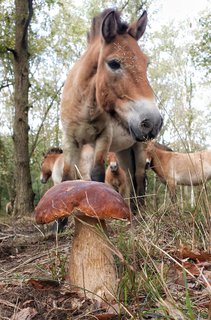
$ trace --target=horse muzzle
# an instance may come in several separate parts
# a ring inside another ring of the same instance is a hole
[[[145,170],[148,170],[150,168],[151,164],[151,160],[150,159],[146,159]]]
[[[153,139],[157,136],[161,129],[163,124],[163,119],[157,107],[149,107],[149,103],[148,105],[143,105],[143,103],[141,107],[140,105],[140,111],[139,109],[138,111],[136,107],[136,112],[130,117],[129,124],[129,130],[131,134],[136,141],[143,141],[151,139]]]
[[[109,165],[111,172],[116,172],[118,169],[118,164],[114,163],[112,163],[111,165],[110,163],[110,167]]]
[[[47,183],[47,179],[43,177],[42,178],[41,176],[40,181],[42,184],[46,184]]]

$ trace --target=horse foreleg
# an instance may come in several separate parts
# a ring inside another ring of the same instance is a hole
[[[111,143],[112,137],[112,133],[109,127],[105,129],[101,135],[96,141],[94,155],[94,162],[93,167],[91,173],[91,179],[94,181],[104,182],[105,180],[105,162]]]
[[[70,180],[74,180],[77,179],[78,175],[77,176],[76,166],[79,166],[80,152],[80,148],[72,137],[64,134],[63,137],[63,143],[64,161],[64,165],[62,181]]]
[[[130,203],[131,210],[135,212],[136,208],[134,201],[134,194],[136,189],[135,172],[135,163],[133,155],[133,152],[131,148],[127,149],[117,153],[117,157],[120,165],[124,170],[126,174],[126,182],[128,190],[128,196],[129,198],[128,203]]]
[[[135,175],[136,179],[136,193],[138,201],[138,202],[141,206],[145,206],[145,198],[146,182],[146,175],[145,170],[140,171]]]
[[[83,146],[81,151],[81,155],[80,159],[79,166],[80,175],[83,180],[91,180],[90,174],[91,174],[92,167],[94,154],[94,150],[92,146],[87,144]]]
[[[171,201],[173,205],[176,205],[177,201],[176,192],[176,184],[172,181],[167,181],[167,186],[169,193]]]
[[[135,163],[135,170],[136,194],[138,201],[138,203],[142,206],[146,205],[145,204],[145,199],[144,199],[146,187],[146,169],[145,171],[146,163],[146,159],[144,151],[144,144],[142,143],[137,142],[132,148],[134,153]]]

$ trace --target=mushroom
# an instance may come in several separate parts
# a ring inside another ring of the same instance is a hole
[[[69,281],[76,289],[80,293],[91,299],[113,301],[117,290],[117,273],[112,252],[111,246],[106,236],[107,232],[105,221],[107,219],[130,220],[130,211],[128,206],[119,193],[118,193],[109,186],[103,183],[92,181],[72,180],[56,185],[47,191],[38,204],[35,210],[36,223],[44,224],[75,213],[75,230],[69,261]]]

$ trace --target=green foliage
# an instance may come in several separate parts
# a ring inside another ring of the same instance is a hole
[[[0,6],[0,18],[1,22],[0,35],[0,53],[1,55],[7,53],[8,49],[8,48],[13,49],[14,47],[15,24],[14,21],[15,13],[15,9],[14,4],[12,0],[8,0],[10,1],[1,1]]]
[[[186,33],[188,28],[192,33],[193,31],[188,22],[183,22],[178,28],[172,24],[167,27],[166,25],[162,27],[157,31],[151,34],[148,40],[150,44],[147,48],[150,57],[151,63],[149,67],[149,74],[153,88],[158,98],[159,109],[161,109],[164,117],[164,125],[160,134],[164,140],[171,141],[176,147],[176,151],[195,151],[200,146],[206,144],[207,136],[208,131],[205,110],[198,111],[198,106],[194,103],[199,85],[199,76],[194,71],[194,67],[191,58],[191,50],[193,39],[185,38],[184,29]]]
[[[10,201],[12,196],[13,196],[13,169],[14,165],[13,150],[12,140],[10,136],[0,136],[0,182],[1,180],[0,187],[0,212],[5,212],[5,207],[6,203]]]
[[[200,18],[198,27],[196,31],[196,41],[192,46],[191,51],[192,57],[194,62],[197,67],[204,70],[205,76],[210,76],[211,70],[211,49],[210,45],[211,39],[211,14],[207,11],[203,13],[203,14]]]

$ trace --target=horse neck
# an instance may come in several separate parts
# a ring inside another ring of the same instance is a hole
[[[163,161],[163,158],[167,155],[168,151],[163,150],[159,148],[156,148],[154,145],[154,148],[150,151],[151,159],[151,166],[154,171],[157,172],[162,165]]]
[[[99,55],[100,53],[100,40],[97,39],[90,44],[89,45],[86,51],[79,61],[78,62],[76,68],[80,76],[79,82],[80,81],[81,83],[81,80],[87,85],[92,78],[94,78],[96,73]],[[75,80],[77,79],[76,77]]]
[[[51,171],[52,173],[54,166],[54,165],[56,161],[61,155],[62,154],[55,154],[57,153],[53,154],[49,157],[49,168]]]
[[[99,55],[100,53],[100,41],[96,40],[90,44],[84,54],[78,61],[74,66],[71,72],[73,76],[71,78],[71,82],[74,78],[74,88],[76,88],[74,91],[75,101],[78,103],[79,100],[82,105],[85,103],[90,106],[92,106],[88,108],[91,117],[99,113],[103,111],[96,106],[96,100],[95,96],[96,92],[96,75]]]

